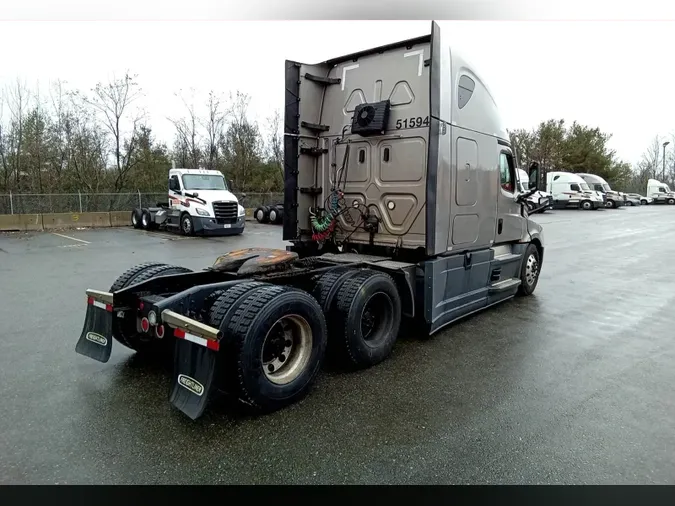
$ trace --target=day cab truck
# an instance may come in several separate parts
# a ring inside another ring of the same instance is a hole
[[[672,191],[667,184],[661,182],[655,179],[648,179],[647,190],[646,196],[652,198],[652,203],[657,204],[662,204],[675,205],[675,192]]]
[[[579,176],[573,173],[561,171],[552,171],[546,173],[546,188],[548,193],[552,194],[553,198],[553,209],[577,208],[586,210],[597,209],[605,207],[605,200],[602,193],[592,190],[584,180]]]
[[[234,235],[243,233],[245,228],[245,210],[230,191],[222,173],[217,170],[174,168],[169,170],[168,189],[168,203],[158,203],[156,207],[136,208],[131,211],[131,222],[133,227],[147,230],[160,229],[178,232],[184,235]]]
[[[87,310],[76,352],[105,363],[110,358],[113,339],[140,353],[164,354],[174,359],[170,403],[194,420],[201,415],[213,394],[225,392],[260,413],[281,408],[305,396],[327,357],[349,368],[368,368],[389,357],[404,319],[426,336],[461,318],[519,295],[530,296],[538,283],[545,251],[542,227],[528,218],[522,201],[537,190],[538,165],[530,167],[531,190],[520,192],[509,137],[490,92],[475,70],[446,44],[438,24],[433,23],[429,35],[309,65],[288,60],[285,65],[285,188],[282,233],[287,249],[250,248],[227,252],[201,271],[152,261],[128,269],[106,290],[87,289]]]
[[[576,175],[582,178],[587,183],[591,190],[594,190],[601,193],[605,196],[605,207],[610,208],[618,208],[627,205],[627,199],[623,193],[613,190],[604,178],[594,174],[586,173],[576,173]]]

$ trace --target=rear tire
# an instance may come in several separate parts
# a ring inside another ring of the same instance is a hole
[[[275,208],[276,210],[276,219],[274,223],[278,225],[283,223],[283,219],[284,211],[283,206],[280,205]]]
[[[316,378],[324,358],[327,339],[327,326],[321,308],[313,297],[300,289],[284,286],[261,284],[238,298],[225,312],[219,326],[226,336],[225,348],[221,356],[226,363],[223,369],[230,372],[225,379],[226,390],[238,397],[240,401],[259,411],[273,411],[298,401],[306,394]],[[235,285],[224,296],[241,285]],[[217,309],[215,304],[212,312],[223,312]],[[241,283],[248,286],[254,283]]]
[[[254,216],[258,222],[262,224],[266,222],[268,218],[267,213],[264,207],[262,206],[261,206],[255,209]]]
[[[115,315],[113,322],[113,337],[119,342],[128,348],[140,353],[154,352],[164,355],[170,353],[172,349],[173,340],[165,334],[162,339],[155,338],[154,333],[143,334],[137,326],[136,311],[132,310],[126,312],[124,318],[119,318]],[[131,269],[118,278],[111,289],[119,290],[140,282],[160,276],[192,272],[193,271],[184,267],[158,263],[154,264],[141,265]]]
[[[276,208],[277,207],[272,207],[269,212],[269,219],[270,223],[275,224],[277,223],[278,216],[278,212]]]
[[[521,283],[518,288],[518,292],[520,295],[527,296],[532,294],[537,286],[540,272],[540,256],[539,251],[534,244],[530,243],[526,248],[521,269],[520,277]]]
[[[134,229],[140,229],[141,227],[141,217],[142,213],[140,209],[136,208],[134,208],[131,213],[131,223]]]
[[[146,209],[142,209],[141,214],[141,227],[145,230],[150,230],[152,227],[152,216],[150,212]]]
[[[331,347],[345,363],[355,368],[368,368],[385,360],[390,354],[400,331],[401,319],[401,302],[395,282],[390,276],[384,273],[368,269],[359,271],[356,275],[347,279],[338,290],[335,300],[331,309],[330,326],[332,333],[330,337]]]

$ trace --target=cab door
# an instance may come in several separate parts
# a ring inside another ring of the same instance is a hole
[[[517,184],[516,172],[514,158],[510,149],[502,145],[499,154],[499,159],[500,187],[498,192],[497,225],[495,241],[497,244],[517,241],[522,238],[525,221],[523,218],[521,210],[521,203],[516,202]]]

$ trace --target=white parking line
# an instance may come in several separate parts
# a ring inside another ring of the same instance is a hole
[[[80,242],[86,244],[91,244],[89,243],[91,242],[80,239],[56,233],[51,233],[54,235],[64,238]]]

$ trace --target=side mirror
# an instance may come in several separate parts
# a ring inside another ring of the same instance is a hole
[[[228,185],[230,190],[232,190],[234,187],[234,181],[230,179],[229,181],[228,179]]]

